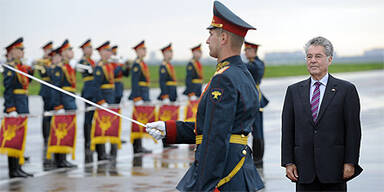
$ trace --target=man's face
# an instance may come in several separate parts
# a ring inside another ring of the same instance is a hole
[[[44,49],[44,57],[48,57],[48,54],[53,50],[51,49]]]
[[[23,58],[24,54],[24,49],[22,48],[13,48],[10,52],[11,57],[14,59],[19,59]]]
[[[59,54],[55,54],[52,58],[52,62],[53,64],[57,64],[60,63],[62,58],[61,57]]]
[[[253,48],[245,48],[244,52],[245,50],[245,55],[248,60],[250,59],[254,59],[252,58],[256,57],[256,50]]]
[[[170,61],[172,59],[173,55],[173,51],[172,50],[168,50],[164,52],[163,51],[164,58],[166,61]]]
[[[62,56],[66,59],[70,60],[71,59],[74,57],[74,53],[72,49],[73,48],[69,48],[67,49],[62,52]]]
[[[202,55],[202,51],[200,50],[197,50],[193,51],[193,57],[198,60],[200,59]]]
[[[220,45],[220,35],[219,30],[215,29],[210,29],[209,32],[209,36],[206,42],[209,46],[210,53],[209,51],[209,53],[211,57],[218,58],[218,56]]]
[[[332,62],[332,56],[327,57],[325,53],[325,48],[322,46],[314,46],[312,45],[308,48],[306,57],[307,69],[311,76],[321,78],[328,73],[328,67]]]
[[[110,59],[111,55],[112,57],[112,53],[111,49],[103,49],[100,51],[100,55],[103,60],[107,60]]]
[[[92,56],[93,50],[91,46],[86,46],[88,47],[83,48],[84,55],[87,56]]]
[[[146,48],[145,47],[141,47],[141,48],[136,49],[137,56],[140,58],[144,58],[146,55]]]

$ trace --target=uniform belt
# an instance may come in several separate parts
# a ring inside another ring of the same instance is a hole
[[[141,81],[139,81],[139,85],[141,86],[145,86],[148,87],[149,86],[149,82]]]
[[[113,89],[114,88],[114,84],[102,84],[101,87],[101,89]]]
[[[28,90],[24,89],[14,89],[13,92],[13,94],[27,94],[28,92]]]
[[[230,138],[230,143],[232,143],[246,145],[248,144],[248,136],[243,135],[245,134],[238,135],[240,134],[232,134]],[[197,145],[201,144],[203,139],[203,135],[197,135],[195,140]]]
[[[50,77],[43,77],[42,80],[46,81],[50,81]]]
[[[196,83],[197,84],[198,83],[200,84],[204,81],[201,79],[192,79],[192,83]]]
[[[85,76],[87,77],[83,77],[83,80],[84,82],[93,80],[95,78],[92,76]]]
[[[74,92],[72,93],[76,92],[76,88],[71,87],[67,86],[66,87],[62,87],[62,89],[67,90],[65,91]]]
[[[231,180],[237,173],[242,167],[245,161],[246,153],[247,155],[245,148],[242,152],[243,156],[244,155],[231,172],[225,177],[219,181],[219,182],[216,186],[216,188],[218,188]],[[240,144],[245,145],[247,145],[248,141],[248,136],[246,136],[243,134],[240,135],[236,134],[232,134],[230,138],[230,143]],[[196,138],[196,144],[200,144],[202,143],[203,135],[197,135]]]
[[[168,86],[176,86],[177,84],[177,82],[175,81],[167,81],[166,84]]]

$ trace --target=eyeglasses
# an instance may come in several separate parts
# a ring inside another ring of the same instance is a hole
[[[311,60],[314,56],[315,60],[319,60],[325,57],[328,57],[326,56],[321,54],[317,54],[313,56],[313,55],[310,54],[306,56],[306,60]]]

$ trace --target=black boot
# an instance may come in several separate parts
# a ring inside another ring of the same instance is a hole
[[[253,157],[254,163],[257,169],[258,168],[263,168],[263,164],[264,146],[264,141],[263,139],[255,138],[253,140]]]
[[[133,143],[133,149],[134,153],[150,153],[153,151],[149,150],[148,150],[143,147],[142,146],[142,140],[140,139],[135,139]]]
[[[116,162],[117,158],[117,152],[118,148],[117,144],[111,144],[110,156],[111,160],[111,161]]]
[[[85,161],[86,165],[88,163],[92,163],[93,161],[93,151],[90,150],[90,145],[91,144],[87,143],[85,145],[85,152],[84,150],[85,156]]]
[[[22,172],[20,172],[19,167],[18,160],[19,162],[18,158],[12,157],[8,157],[8,161],[9,175],[10,178],[21,177],[25,178],[29,176],[28,175]]]
[[[96,148],[98,159],[98,161],[107,160],[108,160],[108,156],[107,156],[105,148],[105,144],[96,144]]]
[[[23,174],[27,175],[27,177],[33,177],[34,175],[30,173],[24,171],[21,167],[21,165],[18,165],[18,171],[22,173]]]

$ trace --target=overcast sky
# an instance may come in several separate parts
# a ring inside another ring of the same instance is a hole
[[[61,44],[66,37],[75,49],[75,58],[82,56],[78,46],[88,38],[92,38],[94,47],[98,46],[105,41],[109,40],[120,47],[119,54],[127,58],[134,59],[134,53],[130,48],[145,38],[149,53],[154,50],[160,58],[159,49],[171,42],[174,46],[174,59],[186,59],[190,57],[190,48],[200,43],[204,43],[203,49],[206,57],[208,53],[208,48],[205,44],[208,32],[205,28],[211,23],[213,2],[209,0],[92,0],[0,0],[0,45],[1,49],[0,54],[4,54],[4,47],[19,37],[24,36],[27,58],[40,58],[42,54],[40,47],[49,40],[53,40],[55,47]],[[368,49],[384,47],[384,0],[290,0],[221,0],[225,5],[250,24],[256,27],[258,31],[249,31],[246,40],[261,44],[260,52],[261,56],[266,52],[300,50],[309,38],[321,35],[331,40],[338,55],[356,55],[361,54]]]

